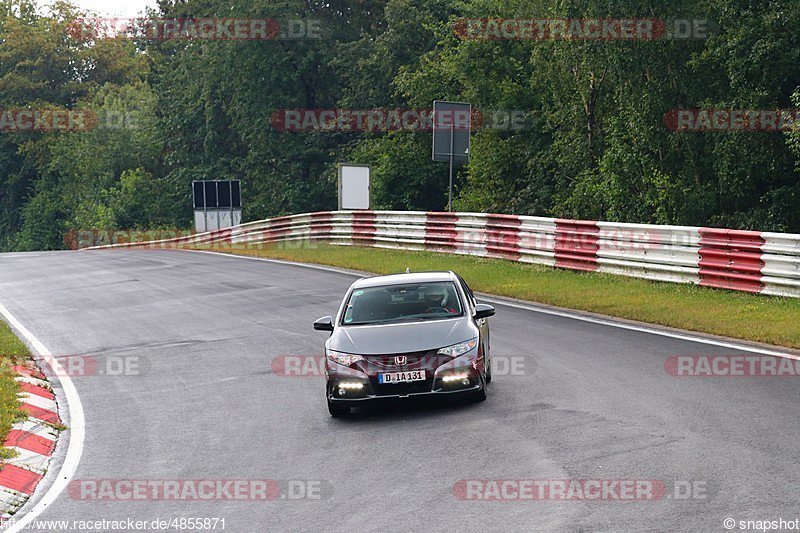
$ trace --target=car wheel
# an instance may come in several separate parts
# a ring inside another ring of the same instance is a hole
[[[486,359],[487,362],[485,374],[485,379],[487,383],[488,383],[492,381],[492,377],[491,360],[488,356]]]
[[[339,404],[332,402],[328,399],[328,409],[331,416],[336,417],[341,417],[349,415],[351,410],[351,407],[347,405]]]

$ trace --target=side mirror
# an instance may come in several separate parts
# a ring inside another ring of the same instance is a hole
[[[318,319],[314,322],[314,329],[322,331],[333,331],[334,328],[332,322],[332,316],[326,316]]]
[[[477,320],[487,318],[495,315],[495,309],[493,306],[486,304],[476,304],[476,311],[474,317]]]

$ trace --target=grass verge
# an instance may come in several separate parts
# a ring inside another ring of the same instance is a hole
[[[438,270],[454,270],[463,276],[474,290],[497,295],[677,328],[786,347],[800,349],[800,299],[772,297],[689,285],[657,282],[606,274],[577,272],[496,259],[489,259],[432,252],[418,252],[305,243],[303,247],[292,248],[287,246],[226,248],[219,251],[236,254],[334,266],[383,274],[403,272],[407,266],[413,271]]]
[[[7,449],[1,446],[7,437],[13,423],[27,418],[26,414],[21,410],[18,395],[20,391],[12,366],[26,359],[30,354],[26,345],[19,340],[5,323],[0,320],[0,459],[6,459],[12,457],[12,453]]]

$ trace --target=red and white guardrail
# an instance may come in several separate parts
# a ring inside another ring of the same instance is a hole
[[[501,214],[381,211],[332,211],[286,216],[248,223],[234,228],[173,239],[95,247],[100,248],[140,247],[155,248],[208,245],[215,247],[285,242],[322,241],[337,245],[354,245],[413,250],[428,250],[507,259],[575,270],[604,272],[661,281],[693,283],[705,286],[781,296],[800,297],[800,235],[684,226],[673,226],[573,220]]]

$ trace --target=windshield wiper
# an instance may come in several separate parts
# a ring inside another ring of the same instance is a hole
[[[357,322],[345,323],[344,326],[371,325],[377,325],[382,324],[404,322],[420,320],[420,321],[429,320],[451,318],[460,316],[462,315],[456,315],[448,314],[444,315],[440,314],[426,314],[412,315],[392,318],[392,319],[379,320],[375,321]]]
[[[423,314],[413,315],[402,317],[398,317],[394,319],[387,320],[386,322],[400,322],[404,321],[427,320],[449,318],[458,315],[445,315]]]

